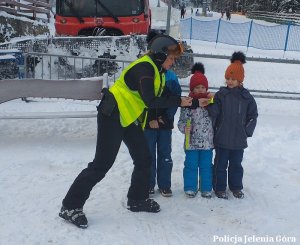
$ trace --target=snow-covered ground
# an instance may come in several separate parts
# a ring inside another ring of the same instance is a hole
[[[249,140],[249,147],[246,151],[243,163],[245,171],[244,183],[246,199],[236,200],[231,195],[228,201],[215,198],[207,200],[198,196],[194,199],[187,199],[183,192],[182,168],[184,159],[183,135],[175,128],[173,138],[173,158],[174,164],[172,182],[173,197],[165,198],[156,193],[155,198],[163,209],[159,214],[133,213],[124,208],[132,169],[132,163],[126,147],[122,146],[114,166],[104,179],[94,188],[90,198],[84,208],[89,221],[89,229],[81,230],[60,219],[57,215],[64,195],[75,177],[93,157],[96,137],[96,119],[8,120],[0,120],[0,149],[1,163],[0,182],[1,190],[0,201],[1,205],[0,218],[0,244],[71,244],[196,244],[223,244],[214,239],[216,235],[223,239],[239,236],[245,241],[244,236],[254,236],[258,239],[278,238],[277,236],[290,237],[298,242],[300,238],[300,216],[299,212],[300,198],[299,188],[300,184],[299,158],[297,156],[300,144],[300,101],[290,101],[257,99],[259,114],[258,124],[254,137]],[[26,103],[19,101],[13,101],[1,105],[0,110],[29,111],[44,111],[50,108],[54,111],[95,110],[95,103],[73,102],[50,101]],[[292,243],[275,243],[279,244],[294,244]]]
[[[165,198],[156,193],[154,197],[161,205],[161,212],[156,214],[140,213],[132,213],[125,208],[126,198],[133,166],[126,147],[122,145],[114,166],[107,175],[93,190],[84,208],[89,222],[89,227],[85,230],[78,229],[58,217],[61,201],[73,180],[94,156],[96,140],[96,118],[78,119],[8,120],[0,119],[0,236],[0,244],[6,245],[59,244],[64,245],[89,244],[163,244],[193,245],[206,244],[300,244],[300,175],[298,154],[300,147],[300,101],[288,100],[257,99],[259,114],[257,127],[253,137],[248,140],[249,146],[245,151],[243,163],[245,173],[244,178],[245,196],[244,200],[237,200],[230,195],[229,200],[221,200],[215,197],[209,200],[201,198],[199,194],[195,199],[187,199],[183,192],[182,172],[184,159],[183,136],[176,127],[173,132],[173,166],[172,183],[173,197]],[[294,91],[300,92],[299,65],[280,64],[273,66],[267,63],[249,62],[245,66],[246,76],[245,86],[255,89],[263,83],[272,90]],[[82,111],[96,111],[97,102],[64,100],[36,99],[35,102],[26,103],[20,100],[0,104],[0,115],[11,113]],[[224,60],[202,59],[211,85],[222,85],[224,72],[229,61]],[[241,48],[226,45],[216,48],[208,42],[192,43],[193,49],[210,52],[231,54],[233,50]],[[270,55],[279,58],[283,54],[269,51]],[[254,50],[259,55],[265,56],[266,51]],[[295,51],[292,55],[299,57]],[[182,81],[188,82],[188,78]]]

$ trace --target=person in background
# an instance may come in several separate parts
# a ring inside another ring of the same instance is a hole
[[[186,11],[184,6],[182,6],[181,9],[181,19],[184,19],[185,15],[185,13]]]
[[[215,193],[218,198],[229,199],[226,191],[227,185],[227,170],[228,172],[228,185],[235,198],[244,198],[242,179],[244,171],[242,165],[244,150],[247,146],[247,138],[252,136],[256,126],[258,114],[256,101],[247,89],[243,87],[244,75],[244,69],[243,65],[246,61],[245,55],[241,52],[233,52],[231,59],[231,63],[227,68],[225,73],[226,87],[221,87],[214,97],[214,103],[207,106],[207,109],[213,121],[214,131],[214,138],[215,154],[213,170],[213,188]]]
[[[143,127],[147,119],[147,108],[163,108],[183,106],[190,106],[192,99],[187,97],[173,96],[169,96],[161,97],[165,84],[165,71],[169,69],[175,61],[183,52],[181,44],[171,37],[166,35],[158,35],[150,41],[148,48],[148,53],[142,57],[131,63],[128,67],[124,69],[120,76],[110,88],[103,90],[104,95],[98,107],[98,114],[97,119],[98,129],[96,149],[94,160],[88,164],[87,168],[83,169],[74,181],[63,200],[59,216],[80,228],[87,228],[88,222],[83,210],[83,206],[89,197],[91,191],[96,184],[103,179],[114,163],[122,141],[124,142],[128,149],[134,165],[128,194],[127,209],[133,212],[149,212],[156,213],[160,211],[160,205],[152,199],[149,199],[149,182],[151,162],[151,157],[148,145],[143,132]]]
[[[221,12],[221,18],[225,17],[224,16],[225,11],[222,9]]]
[[[231,18],[231,14],[229,9],[227,9],[226,12],[226,18],[229,22]]]
[[[185,194],[189,197],[195,197],[199,189],[203,198],[211,198],[212,184],[212,169],[213,143],[213,130],[211,118],[209,116],[207,110],[203,107],[198,107],[196,108],[181,108],[180,114],[180,118],[178,122],[179,131],[185,134],[185,159],[183,172],[184,186]],[[213,98],[212,94],[208,92],[208,81],[204,73],[205,71],[202,63],[195,63],[191,70],[193,75],[190,80],[190,91],[189,96],[194,99],[207,98]]]
[[[172,130],[174,127],[174,116],[176,113],[178,107],[171,108],[157,108],[148,110],[148,116],[144,133],[148,143],[152,160],[149,193],[151,195],[155,194],[155,186],[157,181],[158,189],[162,196],[167,197],[172,196],[171,183],[171,176],[173,164],[171,155],[172,149]],[[161,96],[181,96],[181,87],[175,73],[170,69],[165,72],[166,85]],[[147,36],[146,41],[149,43],[158,33],[152,30]]]

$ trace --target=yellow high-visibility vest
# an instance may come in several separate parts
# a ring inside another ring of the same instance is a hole
[[[165,85],[165,77],[164,72],[161,77],[158,69],[152,60],[149,56],[146,55],[133,62],[127,67],[123,71],[120,76],[109,90],[114,96],[117,102],[118,107],[120,114],[120,122],[122,127],[126,127],[137,120],[142,114],[147,107],[141,97],[138,91],[134,91],[129,88],[126,84],[124,78],[127,71],[135,65],[142,62],[149,62],[153,67],[155,72],[154,83],[154,92],[155,96],[159,97],[162,93]],[[145,123],[147,115],[146,114],[143,123]]]

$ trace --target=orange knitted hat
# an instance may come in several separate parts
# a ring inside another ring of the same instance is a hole
[[[243,82],[244,78],[244,69],[243,64],[246,63],[245,59],[245,55],[241,52],[234,52],[231,58],[231,63],[227,68],[225,72],[225,79],[227,79],[231,78],[240,82],[241,83]]]

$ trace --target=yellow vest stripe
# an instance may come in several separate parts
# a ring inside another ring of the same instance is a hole
[[[141,97],[138,91],[134,91],[127,87],[124,79],[125,75],[128,71],[131,68],[135,65],[142,62],[149,62],[153,67],[155,72],[154,83],[154,92],[155,96],[161,96],[163,90],[165,85],[165,79],[164,72],[161,76],[156,66],[152,60],[149,56],[146,55],[133,62],[127,67],[123,71],[120,76],[109,90],[114,96],[117,102],[120,115],[120,122],[122,127],[126,127],[138,119],[147,107]],[[145,116],[143,124],[145,124],[146,116]]]

